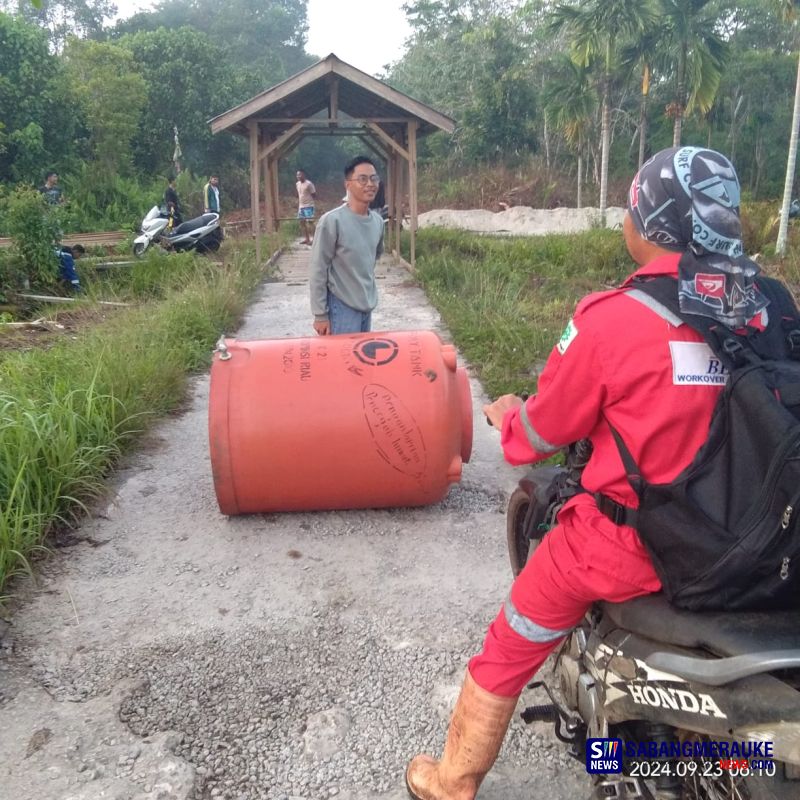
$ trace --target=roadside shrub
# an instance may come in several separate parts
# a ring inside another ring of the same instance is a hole
[[[58,276],[58,263],[55,250],[61,235],[61,222],[58,209],[48,205],[39,191],[27,186],[19,186],[8,198],[6,203],[8,232],[13,241],[13,253],[19,257],[25,275],[33,287],[49,288],[56,284]]]

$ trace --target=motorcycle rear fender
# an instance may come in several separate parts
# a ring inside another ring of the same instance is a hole
[[[711,686],[681,678],[648,665],[648,658],[656,651],[703,658],[703,653],[650,640],[619,628],[603,631],[601,625],[590,633],[585,658],[589,669],[596,681],[603,714],[610,724],[639,719],[654,721],[720,738],[746,738],[749,730],[754,737],[774,741],[775,758],[800,764],[800,693],[787,683],[768,673],[750,676],[722,686]]]
[[[564,467],[554,466],[542,466],[529,469],[517,485],[526,492],[529,498],[546,507],[555,499],[552,489],[555,478],[564,471]]]

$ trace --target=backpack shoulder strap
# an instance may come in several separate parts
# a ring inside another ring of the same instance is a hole
[[[694,314],[686,314],[680,310],[677,285],[677,279],[669,276],[660,276],[655,278],[636,281],[627,293],[649,307],[673,325],[686,324],[700,334],[715,354],[727,368],[733,369],[757,356],[747,342],[746,337],[738,335],[728,329],[712,318]]]

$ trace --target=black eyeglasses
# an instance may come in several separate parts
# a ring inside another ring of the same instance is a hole
[[[379,184],[381,179],[379,175],[376,173],[368,176],[366,175],[360,175],[352,177],[348,180],[356,182],[361,186],[365,186],[369,183],[375,184]]]

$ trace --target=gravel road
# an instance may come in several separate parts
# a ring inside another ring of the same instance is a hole
[[[11,622],[0,629],[0,799],[5,800],[286,800],[336,798],[343,800],[402,800],[404,763],[421,748],[438,753],[465,667],[508,590],[510,575],[505,549],[504,504],[519,475],[502,462],[497,433],[482,421],[483,390],[474,379],[475,445],[462,480],[441,503],[425,508],[223,517],[218,510],[211,478],[206,429],[208,376],[196,378],[186,410],[160,424],[116,473],[106,498],[32,579],[16,582]],[[483,800],[577,800],[590,794],[588,779],[543,724],[525,726],[516,719],[495,767],[479,796]],[[308,335],[307,249],[296,248],[280,256],[278,281],[264,283],[237,336],[244,340]],[[437,314],[403,268],[384,258],[379,266],[380,303],[373,322],[376,330],[430,329],[448,339]],[[528,692],[521,703],[542,701]]]

